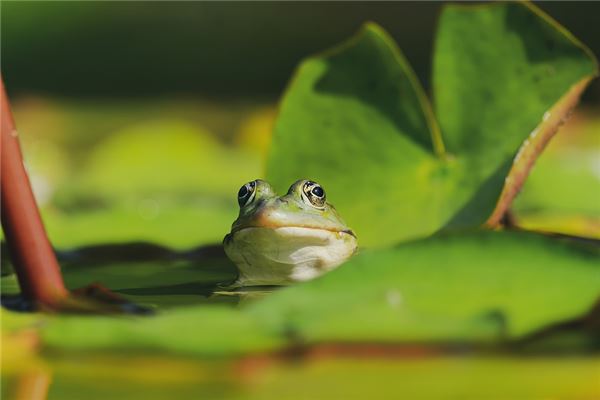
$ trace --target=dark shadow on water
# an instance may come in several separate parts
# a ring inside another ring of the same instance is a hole
[[[134,288],[127,288],[115,290],[115,292],[127,295],[143,296],[170,295],[199,295],[210,296],[218,286],[213,284],[212,285],[208,285],[203,282],[200,281],[196,282],[185,283],[161,286]]]
[[[222,291],[237,278],[237,270],[231,261],[227,258],[221,245],[211,245],[183,250],[176,250],[152,243],[140,242],[118,244],[103,244],[67,250],[56,250],[66,284],[69,289],[73,290],[93,284],[104,287],[134,303],[155,308],[169,307],[202,303],[216,303],[237,304],[240,296],[213,295],[214,291]],[[20,311],[31,311],[33,307],[15,291],[14,282],[11,288],[3,283],[2,305],[7,308]],[[13,279],[7,254],[3,251],[2,258],[3,279]]]
[[[55,250],[60,262],[72,262],[82,264],[118,262],[135,262],[150,261],[154,262],[163,261],[180,260],[201,261],[210,258],[226,258],[222,245],[220,244],[202,246],[195,248],[184,250],[176,250],[157,244],[146,242],[132,242],[128,243],[101,244],[90,246],[85,246],[74,249],[66,250]]]
[[[35,305],[29,301],[19,294],[2,294],[0,298],[1,303],[2,307],[12,311],[21,312],[32,312],[36,311]]]

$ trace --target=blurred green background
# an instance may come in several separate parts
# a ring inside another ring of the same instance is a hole
[[[299,60],[349,38],[366,19],[378,22],[394,37],[428,91],[435,22],[443,3],[313,3],[109,2],[6,2],[2,4],[2,74],[11,99],[33,185],[54,245],[64,248],[87,244],[144,240],[181,248],[220,241],[238,211],[234,196],[240,185],[263,174],[263,162],[278,101]],[[542,157],[516,204],[517,215],[524,226],[597,237],[600,227],[598,171],[598,110],[600,106],[600,83],[596,79],[584,95],[583,105]],[[591,2],[571,3],[550,2],[538,4],[599,54],[600,30],[592,21],[600,12],[600,4]],[[567,192],[558,181],[571,185]]]
[[[378,23],[391,33],[428,91],[430,86],[431,57],[437,17],[444,3],[390,2],[285,2],[225,2],[1,2],[1,66],[35,193],[53,244],[60,250],[100,244],[149,241],[181,250],[220,242],[237,214],[236,192],[243,183],[263,175],[264,160],[279,99],[300,60],[349,38],[367,19]],[[303,366],[242,359],[232,364],[202,363],[150,354],[135,356],[38,354],[35,339],[3,331],[3,359],[3,396],[17,394],[22,380],[52,378],[51,398],[80,398],[82,391],[113,398],[129,398],[136,394],[144,398],[189,397],[201,390],[216,397],[259,398],[270,392],[297,398],[367,396],[402,376],[403,395],[434,397],[449,391],[460,397],[490,398],[490,376],[506,381],[495,399],[527,394],[586,398],[596,393],[592,375],[599,367],[596,359],[584,358],[571,362],[550,358],[515,359],[496,354],[468,358],[442,357],[416,361],[358,360],[310,361]],[[582,104],[540,158],[514,206],[515,219],[522,227],[600,238],[600,82],[595,79],[584,95]],[[600,52],[600,2],[542,2],[536,4],[560,22],[599,56]],[[93,272],[107,282],[121,282],[119,265]],[[88,271],[74,269],[67,279],[74,287],[88,283]],[[163,275],[181,281],[189,280],[190,265],[177,265],[178,273]],[[199,295],[187,293],[172,302],[186,304],[199,299]],[[129,263],[129,282],[142,279]],[[312,383],[298,391],[298,380]],[[390,384],[388,397],[400,395]],[[209,270],[207,281],[220,273]],[[439,385],[429,385],[433,375]],[[7,284],[16,290],[14,278]]]
[[[22,2],[4,1],[2,9],[2,69],[10,91],[14,95],[30,92],[91,98],[104,97],[134,97],[183,94],[192,96],[243,97],[277,99],[298,62],[308,55],[328,48],[344,40],[358,30],[364,21],[371,20],[383,26],[402,48],[425,87],[429,87],[432,43],[438,15],[443,2],[323,2],[316,3],[294,2],[106,2]],[[596,54],[600,53],[599,29],[595,23],[600,10],[600,5],[594,2],[535,2],[567,28]],[[598,101],[600,87],[596,84],[587,96]]]

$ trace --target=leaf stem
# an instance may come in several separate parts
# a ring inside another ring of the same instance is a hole
[[[506,178],[501,194],[494,210],[486,222],[486,226],[492,228],[498,227],[505,214],[522,187],[530,171],[538,157],[550,140],[570,115],[570,113],[579,101],[581,95],[592,79],[594,77],[585,77],[571,87],[567,93],[549,110],[544,115],[541,122],[530,134],[516,154],[514,158],[513,164]]]
[[[1,221],[6,240],[22,292],[25,298],[39,305],[50,306],[56,305],[67,297],[68,292],[64,284],[59,265],[44,228],[41,218],[24,165],[17,133],[3,81],[0,77],[0,126],[1,140],[0,144],[1,152]]]

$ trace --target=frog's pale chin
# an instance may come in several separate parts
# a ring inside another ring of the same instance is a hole
[[[259,227],[252,227],[239,230],[229,235],[224,243],[225,251],[230,259],[238,266],[239,278],[235,285],[243,286],[262,285],[283,285],[312,279],[324,273],[333,269],[348,259],[355,251],[357,247],[357,240],[353,234],[341,231],[337,232],[320,229],[301,227],[279,227],[275,228]]]

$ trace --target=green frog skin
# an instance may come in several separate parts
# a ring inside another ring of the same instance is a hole
[[[239,215],[232,225],[231,232],[225,236],[223,243],[226,254],[237,266],[239,273],[238,279],[233,286],[283,285],[310,280],[337,267],[353,255],[357,248],[357,238],[351,229],[345,224],[331,204],[327,203],[324,189],[318,183],[308,180],[300,180],[292,184],[285,196],[278,196],[269,184],[262,180],[254,180],[241,187],[238,193]]]

